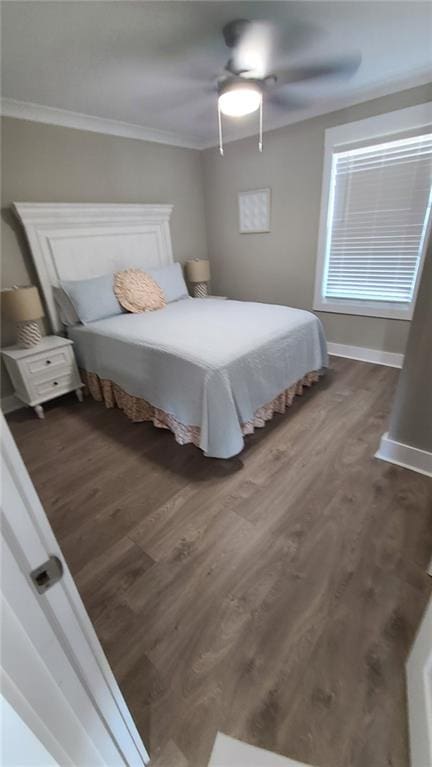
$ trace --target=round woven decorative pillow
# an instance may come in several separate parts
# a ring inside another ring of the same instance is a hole
[[[130,312],[136,313],[155,310],[162,308],[166,305],[166,301],[165,296],[162,290],[152,277],[140,269],[135,268],[131,268],[126,270],[118,272],[114,276],[114,292],[121,306]]]

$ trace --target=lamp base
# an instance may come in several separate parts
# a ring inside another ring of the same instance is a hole
[[[17,344],[23,348],[29,348],[38,345],[42,339],[42,337],[39,325],[37,321],[28,321],[26,322],[21,322],[17,324]]]
[[[203,298],[207,297],[208,293],[208,286],[207,282],[196,282],[198,283],[194,283],[193,289],[193,293],[195,298]]]

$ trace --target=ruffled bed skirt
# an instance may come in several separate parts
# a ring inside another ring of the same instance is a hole
[[[81,377],[93,398],[97,401],[103,402],[107,408],[119,407],[132,422],[152,422],[154,426],[170,430],[174,435],[177,442],[182,445],[191,443],[200,448],[200,427],[182,424],[174,416],[155,407],[143,399],[129,394],[111,380],[99,378],[98,374],[80,369]],[[309,387],[319,380],[319,374],[316,370],[306,374],[302,379],[285,390],[270,402],[257,410],[252,420],[246,422],[241,425],[243,435],[248,435],[254,432],[255,428],[264,427],[267,421],[271,420],[275,413],[282,414],[291,406],[296,395],[301,397],[304,387]]]

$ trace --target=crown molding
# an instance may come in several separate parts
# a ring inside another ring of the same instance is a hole
[[[1,98],[1,112],[2,116],[42,123],[127,138],[170,145],[190,149],[202,149],[202,143],[198,139],[168,131],[160,130],[139,125],[51,107],[30,102],[26,102],[8,98]]]
[[[212,149],[218,145],[216,136],[210,141],[193,136],[188,136],[174,132],[156,129],[139,125],[51,107],[4,97],[1,101],[1,112],[3,116],[121,137],[198,150]],[[274,120],[264,126],[264,134],[268,132],[385,96],[431,83],[431,72],[423,70],[407,78],[389,81],[376,86],[369,87],[355,93],[350,97],[336,99],[319,104],[312,108]],[[256,130],[249,127],[232,135],[224,130],[224,145],[256,135]]]

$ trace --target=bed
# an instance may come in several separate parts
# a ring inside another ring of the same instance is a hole
[[[110,407],[118,406],[134,421],[153,421],[155,426],[171,429],[180,444],[193,442],[209,457],[230,458],[243,450],[245,436],[291,405],[295,396],[317,381],[327,364],[326,344],[320,321],[313,313],[287,307],[248,302],[184,298],[153,312],[115,316],[68,328],[83,377],[92,395]],[[37,205],[16,203],[15,208],[25,227],[54,331],[59,333],[61,325],[53,297],[53,289],[61,280],[82,279],[134,266],[145,269],[156,268],[173,262],[169,225],[172,206],[126,205]]]

